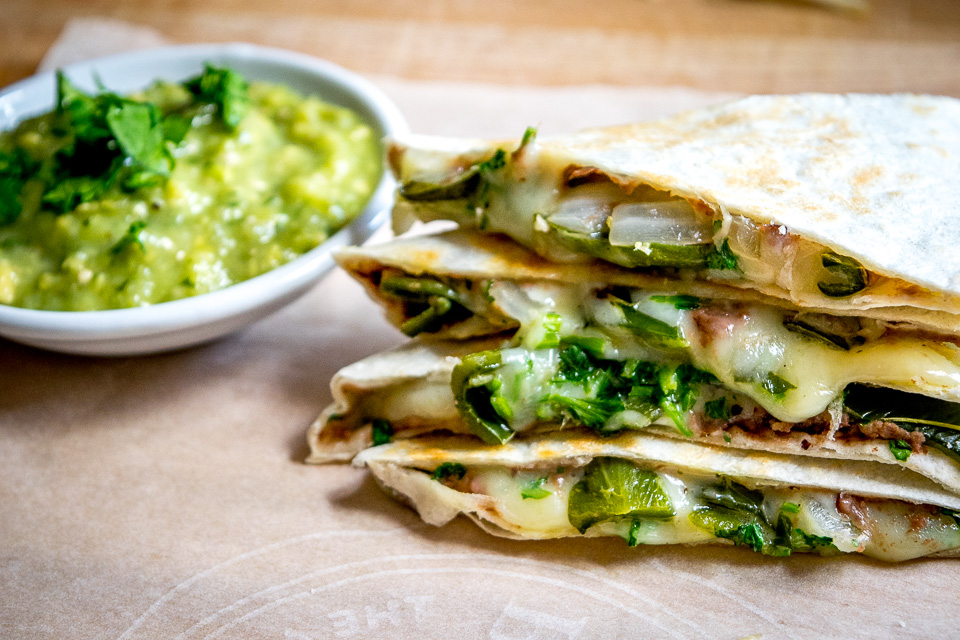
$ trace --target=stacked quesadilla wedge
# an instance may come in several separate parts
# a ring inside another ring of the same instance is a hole
[[[466,512],[493,533],[524,538],[619,535],[632,544],[732,541],[766,554],[860,552],[892,561],[960,549],[960,286],[960,256],[947,248],[960,239],[960,194],[950,185],[960,171],[960,107],[950,99],[912,96],[813,96],[754,98],[657,122],[537,141],[533,132],[506,144],[425,139],[393,142],[390,159],[400,181],[395,221],[453,219],[460,230],[342,251],[337,260],[383,304],[390,319],[413,340],[407,346],[348,366],[332,380],[334,401],[308,433],[313,463],[352,459],[369,467],[383,484],[412,503],[434,525]]]

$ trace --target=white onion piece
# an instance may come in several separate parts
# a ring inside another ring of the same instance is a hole
[[[683,200],[652,203],[634,203],[620,204],[613,209],[610,225],[609,242],[615,246],[634,246],[640,243],[678,244],[683,245],[705,243],[711,241],[713,232],[711,219],[697,213],[689,203]]]
[[[515,283],[507,281],[495,281],[489,287],[488,294],[493,298],[494,302],[505,315],[515,319],[523,325],[534,321],[542,315],[542,305],[530,299],[521,287]]]
[[[585,234],[589,235],[603,230],[603,226],[611,210],[611,204],[589,197],[574,197],[563,200],[560,204],[558,211],[549,216],[549,222],[557,226],[575,233]]]
[[[839,514],[836,507],[836,495],[831,493],[810,492],[801,503],[797,525],[805,532],[811,535],[825,536],[831,538],[834,545],[840,550],[846,552],[854,552],[869,540],[869,533],[859,531],[846,519]]]

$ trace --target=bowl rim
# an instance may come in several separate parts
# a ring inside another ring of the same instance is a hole
[[[360,225],[371,232],[386,219],[395,183],[385,166],[380,180],[361,214],[321,244],[286,264],[225,288],[185,298],[138,307],[85,311],[57,311],[30,309],[0,304],[0,329],[16,330],[17,336],[39,338],[55,333],[57,340],[88,339],[107,335],[118,338],[186,328],[245,313],[304,287],[330,259],[330,250],[349,243]],[[299,52],[241,42],[170,45],[104,56],[64,66],[62,70],[70,75],[91,74],[100,66],[112,65],[133,66],[148,60],[152,66],[187,58],[214,60],[264,62],[314,75],[363,103],[383,137],[407,133],[409,126],[399,109],[383,91],[367,79],[334,63]],[[55,72],[49,69],[0,89],[0,105],[15,93],[41,91],[40,87],[54,87]],[[16,122],[36,114],[26,110],[14,115]],[[264,299],[263,288],[270,288],[273,292]],[[151,76],[144,85],[157,79]]]

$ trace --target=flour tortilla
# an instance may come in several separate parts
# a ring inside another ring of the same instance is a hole
[[[817,305],[836,310],[889,306],[960,312],[960,189],[955,188],[960,169],[960,99],[920,95],[806,95],[756,96],[651,122],[538,138],[530,152],[539,173],[559,177],[569,167],[594,167],[627,186],[647,185],[685,198],[702,201],[723,214],[740,215],[762,224],[782,225],[792,233],[859,261],[870,271],[900,280],[879,296],[866,291],[853,296],[816,301]],[[393,140],[390,156],[393,169],[401,180],[463,167],[466,159],[489,158],[498,147],[512,152],[519,143],[413,137]],[[737,285],[778,297],[791,297],[780,288],[740,281]],[[795,296],[792,302],[807,307],[814,300]]]

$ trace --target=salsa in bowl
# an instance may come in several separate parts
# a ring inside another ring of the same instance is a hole
[[[211,339],[262,317],[305,292],[331,265],[331,249],[364,240],[376,227],[389,204],[393,186],[382,168],[379,139],[407,128],[397,109],[372,85],[345,70],[307,56],[246,45],[194,45],[128,54],[71,66],[56,74],[41,74],[6,89],[0,99],[0,196],[0,336],[54,350],[103,355],[143,353],[181,347]]]

